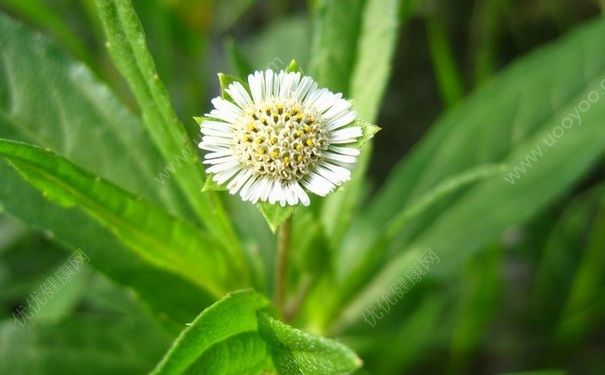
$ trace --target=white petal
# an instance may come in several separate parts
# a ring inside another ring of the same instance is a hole
[[[249,201],[255,204],[257,203],[261,196],[263,192],[263,181],[259,180],[257,183],[252,186],[251,191],[249,195]]]
[[[259,179],[254,176],[248,180],[244,185],[240,191],[240,195],[244,201],[248,201],[249,199],[248,198],[249,196],[256,184]]]
[[[223,129],[219,130],[212,128],[206,127],[201,128],[201,133],[205,135],[224,137],[232,137],[232,131],[229,129]]]
[[[210,120],[204,120],[201,126],[201,130],[208,129],[218,130],[229,131],[235,127],[235,125],[231,123],[227,122]]]
[[[321,166],[317,166],[315,169],[315,172],[322,177],[331,183],[335,185],[339,185],[342,181],[338,174],[328,169]]]
[[[272,70],[266,70],[265,73],[265,87],[264,92],[265,98],[267,98],[273,96],[273,84],[274,74]]]
[[[293,182],[291,183],[285,187],[286,193],[286,199],[288,204],[293,206],[297,204],[298,202],[298,195],[294,192],[293,185],[297,182]]]
[[[279,97],[280,92],[280,88],[284,80],[285,73],[282,69],[274,78],[273,83],[273,88],[272,90],[273,96]]]
[[[279,190],[279,184],[277,181],[273,181],[271,188],[271,190],[269,196],[269,203],[274,204],[279,200],[279,193],[278,188]]]
[[[207,173],[215,173],[215,174],[238,167],[240,165],[238,161],[232,161],[234,162],[229,162],[212,165],[211,167],[207,169]]]
[[[302,101],[309,91],[313,86],[317,87],[317,84],[309,77],[303,77],[300,82],[296,89],[292,95],[293,98],[299,101]]]
[[[243,114],[243,110],[236,105],[227,100],[224,99],[220,97],[216,97],[211,101],[215,108],[219,111],[223,111],[231,114],[235,116],[239,116]]]
[[[356,112],[352,111],[347,111],[349,112],[345,112],[337,117],[334,118],[327,123],[326,128],[329,130],[335,130],[344,126],[350,124],[355,121],[357,116]]]
[[[236,177],[235,177],[231,180],[227,186],[227,190],[228,189],[230,194],[236,194],[239,190],[248,180],[252,175],[252,171],[245,169],[247,170],[241,170]]]
[[[236,161],[236,159],[233,155],[229,155],[229,156],[218,158],[204,160],[204,164],[209,164],[211,165],[225,163],[229,163],[235,161]]]
[[[264,76],[262,72],[256,71],[255,73],[248,76],[248,81],[253,99],[256,104],[260,103],[264,97],[263,93],[265,84]]]
[[[296,89],[300,80],[300,73],[296,72],[292,72],[285,75],[284,80],[280,88],[280,97],[287,98],[291,97],[293,93]]]
[[[310,204],[310,200],[307,194],[302,188],[298,182],[294,182],[292,186],[293,191],[297,194],[300,201],[304,206],[308,206]]]
[[[227,156],[232,155],[232,151],[229,149],[223,149],[225,150],[212,152],[205,155],[204,159],[214,159]]]
[[[222,146],[208,143],[201,141],[198,145],[199,148],[207,151],[211,151],[222,152],[230,149],[225,146]]]
[[[229,146],[233,144],[233,141],[231,137],[227,138],[223,137],[209,136],[203,136],[202,141],[210,144]]]
[[[339,94],[334,94],[328,91],[324,95],[320,96],[315,103],[315,107],[318,112],[322,114],[327,111],[341,101],[342,94],[338,93]]]
[[[330,91],[324,88],[322,88],[309,93],[309,94],[302,104],[308,107],[310,107],[315,106],[315,104],[318,100],[320,98],[324,99],[324,96],[328,97],[332,95],[333,95]]]
[[[320,196],[324,196],[331,192],[334,187],[334,185],[324,178],[317,174],[312,172],[306,177],[303,181],[304,186],[309,190]]]
[[[345,155],[356,156],[360,155],[360,150],[356,148],[349,147],[329,146],[329,151]]]
[[[361,127],[347,127],[349,128],[340,129],[331,133],[330,143],[342,143],[343,140],[348,140],[352,139],[354,140],[362,135],[362,131]]]
[[[262,191],[260,199],[261,201],[265,202],[268,200],[271,190],[271,188],[272,184],[270,179],[269,178],[265,178],[263,181]]]
[[[240,108],[245,108],[247,105],[252,104],[252,100],[249,94],[245,88],[244,88],[240,82],[233,82],[227,87],[226,91]]]
[[[356,157],[351,156],[347,155],[335,154],[337,153],[326,152],[324,157],[328,160],[332,160],[337,161],[344,163],[355,163],[356,161]]]
[[[237,172],[241,169],[237,166],[232,168],[219,172],[214,175],[214,179],[219,185],[223,184]]]
[[[337,175],[337,179],[341,182],[336,184],[338,184],[338,185],[343,182],[350,180],[351,176],[351,171],[348,169],[344,167],[330,163],[323,163],[321,166],[333,172]]]
[[[330,122],[335,119],[342,116],[350,110],[352,105],[350,101],[342,99],[338,99],[322,116],[326,121]]]

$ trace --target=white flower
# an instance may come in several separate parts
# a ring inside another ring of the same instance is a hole
[[[204,163],[211,166],[206,170],[218,184],[226,184],[230,194],[239,194],[243,200],[255,203],[259,201],[292,205],[300,204],[309,205],[310,201],[306,190],[323,197],[351,178],[351,169],[357,161],[359,150],[351,146],[362,136],[362,128],[355,125],[356,114],[351,108],[351,102],[342,98],[342,94],[335,94],[324,88],[320,89],[315,81],[299,73],[275,72],[268,70],[248,75],[249,90],[239,82],[231,83],[225,91],[233,101],[218,97],[212,100],[214,109],[206,115],[201,128],[202,140],[198,147],[209,152],[204,159]]]

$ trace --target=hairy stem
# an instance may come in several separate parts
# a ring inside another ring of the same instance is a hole
[[[284,313],[286,287],[287,281],[288,259],[292,226],[292,219],[289,218],[279,227],[277,239],[277,250],[275,268],[275,291],[274,300],[276,305],[280,312]]]

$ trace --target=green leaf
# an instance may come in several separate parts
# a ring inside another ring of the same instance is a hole
[[[441,295],[432,293],[410,306],[412,311],[404,317],[399,316],[382,334],[375,334],[371,336],[368,356],[374,356],[377,363],[372,368],[376,373],[389,374],[405,374],[424,354],[432,349],[441,338],[437,330],[443,321],[446,301]],[[383,342],[389,342],[388,348],[383,346]],[[396,313],[392,310],[391,315]],[[383,310],[380,314],[384,314]]]
[[[351,0],[344,6],[337,1],[325,0],[317,0],[313,9],[313,36],[310,55],[312,58],[309,64],[310,75],[322,86],[336,92],[349,93],[350,79],[354,67],[363,5],[363,0]]]
[[[133,8],[130,0],[97,0],[98,9],[108,40],[108,47],[113,59],[121,73],[128,82],[140,106],[147,129],[165,160],[172,161],[184,153],[192,157],[184,159],[179,168],[174,169],[174,177],[193,208],[209,231],[225,244],[227,250],[244,278],[248,278],[244,256],[232,227],[219,200],[215,197],[213,192],[199,193],[203,179],[202,165],[184,128],[178,119],[169,101],[168,95],[157,74],[153,60],[147,48],[141,24]]]
[[[278,204],[272,204],[264,202],[259,202],[257,206],[265,219],[270,228],[273,233],[275,233],[279,227],[283,223],[294,214],[297,206],[292,206],[288,205],[283,207]]]
[[[372,122],[376,120],[392,68],[392,62],[399,34],[400,14],[400,8],[404,2],[397,0],[367,0],[363,9],[362,18],[360,25],[359,40],[356,48],[357,56],[351,76],[351,88],[350,92],[352,99],[356,102],[355,108],[360,118]]]
[[[489,329],[489,325],[495,317],[499,303],[499,299],[502,286],[503,248],[499,245],[490,247],[485,251],[469,261],[462,276],[460,296],[450,345],[450,358],[448,368],[459,374],[470,372],[475,352],[479,350],[482,340]]]
[[[263,70],[270,69],[274,71],[285,70],[291,59],[295,59],[302,66],[307,66],[309,59],[309,42],[311,31],[307,15],[294,15],[292,16],[278,17],[264,28],[241,43],[242,51],[256,70]]]
[[[597,161],[605,149],[605,127],[601,125],[605,110],[605,101],[588,102],[588,96],[602,91],[602,81],[605,74],[605,57],[597,51],[596,41],[605,37],[605,22],[599,19],[574,32],[549,48],[536,53],[501,74],[478,91],[466,102],[441,119],[411,157],[403,161],[375,201],[352,228],[343,246],[343,258],[350,260],[346,255],[364,253],[368,243],[382,235],[381,225],[444,179],[470,167],[484,163],[505,162],[512,170],[485,180],[465,193],[453,196],[409,223],[391,249],[396,256],[388,261],[387,265],[351,304],[349,313],[360,316],[364,306],[372,300],[377,292],[385,289],[410,266],[410,262],[427,249],[432,249],[442,260],[431,272],[432,277],[449,275],[469,256],[493,240],[508,227],[526,221],[563,194]],[[577,122],[550,148],[545,141],[570,121],[577,110],[580,115],[581,127]],[[519,169],[539,150],[547,150],[523,172]],[[584,112],[579,111],[580,103],[589,103],[590,109]],[[511,184],[515,172],[521,174]],[[345,269],[354,262],[342,263]],[[480,233],[469,237],[467,233]]]
[[[338,342],[321,337],[311,335],[291,327],[272,318],[265,313],[258,313],[259,330],[261,335],[268,344],[274,365],[280,374],[305,374],[309,375],[338,374],[349,374],[361,367],[362,362],[352,350]]]
[[[350,95],[354,102],[354,107],[358,114],[358,118],[372,122],[376,120],[380,105],[390,74],[394,54],[399,34],[400,8],[405,1],[393,0],[369,0],[365,2],[353,1],[346,9],[337,2],[330,2],[329,7],[338,8],[319,13],[317,17],[326,17],[323,21],[318,19],[318,27],[324,27],[330,30],[325,37],[326,49],[343,49],[340,53],[324,60],[325,67],[317,71],[334,75],[325,82],[336,86],[328,86],[335,89],[344,84],[335,82],[335,77],[339,77],[337,72],[346,62],[350,74],[343,78],[350,80]],[[321,217],[326,232],[336,245],[340,242],[351,222],[358,214],[359,205],[368,189],[365,176],[371,153],[371,147],[367,147],[359,158],[358,166],[346,187],[346,191],[330,195],[323,204]],[[341,33],[345,33],[345,42],[330,40]],[[356,60],[352,63],[353,55],[346,48],[351,48],[356,51]],[[337,19],[331,19],[332,12],[340,12],[340,15],[332,15]],[[341,20],[340,17],[349,17],[348,21]],[[346,26],[335,22],[347,22]],[[352,23],[358,22],[359,26]],[[354,64],[350,68],[348,64]]]
[[[563,317],[562,313],[569,298],[575,279],[588,281],[593,277],[589,275],[582,277],[578,274],[581,269],[580,264],[584,263],[585,267],[593,262],[592,256],[588,247],[591,237],[588,233],[595,233],[595,237],[598,236],[598,226],[595,221],[598,217],[599,209],[605,196],[605,186],[601,184],[575,197],[557,219],[548,236],[543,247],[538,265],[532,290],[530,309],[535,328],[538,332],[556,332],[556,322]],[[586,312],[590,310],[585,306],[573,309]],[[598,260],[593,266],[599,265]],[[585,249],[579,253],[578,249]],[[557,284],[557,288],[552,287]]]
[[[210,304],[210,297],[192,283],[173,273],[156,268],[128,249],[105,227],[79,209],[60,207],[51,202],[20,177],[16,171],[0,157],[0,173],[2,180],[0,187],[0,208],[18,217],[37,228],[44,228],[46,234],[72,250],[82,249],[91,260],[91,264],[119,283],[129,288],[150,306],[167,328],[174,329],[178,333],[182,324],[191,320],[201,308]]]
[[[207,235],[185,221],[171,217],[159,208],[125,192],[116,186],[85,171],[64,159],[44,150],[21,143],[0,140],[0,154],[9,160],[27,180],[53,200],[62,204],[77,205],[110,229],[132,250],[154,265],[174,272],[193,281],[215,295],[222,295],[230,271],[229,264],[220,246]]]
[[[599,300],[605,279],[601,270],[605,260],[605,255],[602,250],[605,245],[605,197],[601,189],[597,189],[598,198],[594,199],[592,208],[596,210],[588,239],[584,231],[585,248],[578,265],[575,274],[569,293],[562,307],[558,326],[556,330],[556,338],[558,346],[562,348],[568,348],[578,344],[593,332],[593,327],[597,324],[605,309],[605,305]]]
[[[92,64],[93,60],[86,46],[81,38],[70,29],[70,25],[66,22],[66,18],[61,14],[60,7],[54,6],[41,0],[2,0],[2,6],[14,13],[18,14],[32,24],[46,30],[73,54],[80,59]]]
[[[231,293],[205,310],[182,332],[166,355],[153,372],[154,375],[174,375],[186,373],[221,374],[249,374],[274,373],[274,365],[278,374],[288,375],[295,374],[348,374],[361,366],[361,361],[350,349],[335,341],[310,335],[288,326],[268,316],[265,312],[270,306],[269,300],[252,290],[242,290]]]
[[[53,150],[100,176],[117,184],[131,192],[162,205],[181,217],[192,217],[192,212],[186,205],[179,189],[173,185],[173,180],[159,181],[165,165],[144,130],[139,120],[104,85],[99,82],[85,65],[74,61],[46,38],[0,14],[0,136],[36,144]],[[0,209],[49,234],[64,246],[72,250],[83,249],[92,260],[92,265],[116,281],[130,288],[167,322],[184,323],[196,315],[209,301],[209,297],[196,286],[177,275],[154,267],[129,250],[107,229],[76,208],[61,208],[44,198],[0,158]]]
[[[438,86],[442,101],[445,107],[451,107],[464,96],[464,89],[463,80],[456,65],[456,60],[449,39],[445,18],[437,9],[431,14],[425,20],[428,43],[436,81]]]
[[[165,164],[144,131],[140,122],[107,88],[96,79],[88,68],[81,63],[75,62],[46,38],[30,31],[23,26],[0,14],[0,88],[0,137],[23,141],[53,150],[100,176],[120,185],[125,189],[167,207],[172,213],[187,217],[191,214],[184,203],[180,192],[169,179],[162,181]]]
[[[268,374],[273,367],[270,357],[268,353],[266,344],[260,336],[255,332],[246,332],[229,337],[222,341],[214,345],[198,358],[196,362],[192,365],[190,370],[198,374],[218,374],[222,375],[227,374],[235,375],[244,374],[254,374],[263,375]]]
[[[264,363],[262,357],[266,350],[263,343],[254,338],[257,331],[257,323],[256,312],[269,307],[269,301],[259,294],[248,290],[231,293],[205,310],[182,332],[166,355],[158,365],[153,374],[160,375],[191,373],[218,374],[237,374],[236,370],[244,368],[246,364],[239,361],[252,360],[252,366],[258,363]],[[217,372],[199,372],[209,368],[214,368]],[[236,357],[229,357],[233,353]]]
[[[213,178],[214,174],[208,174],[205,181],[203,188],[202,187],[202,192],[215,191],[225,191],[227,190],[225,185],[221,185],[215,182]]]
[[[243,54],[239,47],[233,39],[230,38],[226,40],[225,45],[226,55],[228,56],[228,60],[230,68],[234,75],[240,77],[247,77],[247,75],[252,73],[254,70],[251,65],[247,59]]]
[[[121,374],[148,373],[169,345],[170,338],[158,323],[150,317],[143,308],[134,304],[132,299],[121,298],[118,306],[112,305],[109,311],[98,311],[94,314],[80,313],[58,321],[27,321],[22,325],[11,318],[0,322],[0,374],[22,375],[33,374],[45,375],[66,374],[81,374],[85,367],[87,374]],[[89,287],[88,294],[94,293]]]
[[[223,34],[226,32],[244,16],[249,9],[251,7],[255,4],[256,0],[235,0],[227,2],[215,2],[211,3],[214,8],[212,14],[213,19],[212,25],[216,30],[218,34]]]

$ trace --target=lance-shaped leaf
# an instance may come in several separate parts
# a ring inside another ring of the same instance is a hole
[[[152,57],[147,48],[144,32],[130,0],[97,0],[97,6],[108,40],[108,48],[116,65],[129,84],[140,106],[146,126],[159,151],[168,162],[175,160],[181,155],[186,154],[188,158],[183,159],[179,167],[174,169],[174,177],[193,208],[210,232],[227,245],[226,249],[231,255],[234,263],[239,267],[242,277],[247,278],[247,270],[240,245],[220,201],[216,197],[214,192],[207,192],[200,194],[204,178],[202,166],[184,127],[177,117],[170,103],[167,92],[160,80]]]
[[[12,163],[26,180],[40,190],[51,200],[65,206],[79,206],[112,231],[132,250],[154,265],[175,272],[195,282],[216,296],[224,294],[227,277],[232,269],[220,244],[194,226],[182,220],[172,217],[154,205],[128,193],[116,186],[84,170],[64,159],[48,151],[22,143],[0,140],[0,154]]]

